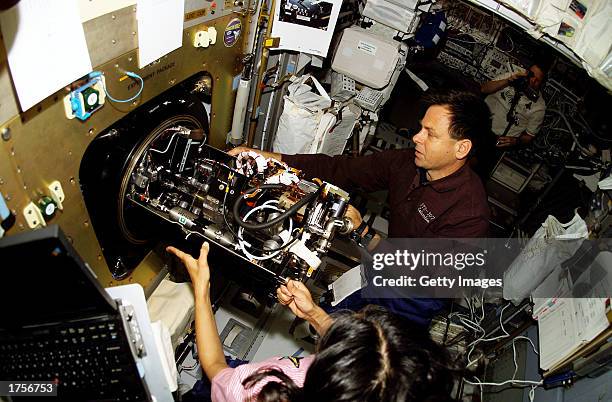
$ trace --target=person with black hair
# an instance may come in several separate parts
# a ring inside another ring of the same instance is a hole
[[[212,400],[222,402],[255,400],[264,402],[349,401],[381,402],[390,401],[451,401],[451,392],[458,372],[451,366],[448,351],[433,342],[426,332],[416,330],[410,323],[377,306],[368,306],[358,313],[346,311],[329,316],[314,303],[309,291],[302,283],[290,280],[276,291],[279,302],[288,307],[299,317],[308,321],[320,335],[315,355],[300,359],[270,358],[263,362],[246,364],[231,369],[227,366],[215,322],[209,296],[210,274],[207,258],[209,249],[208,243],[203,243],[198,260],[171,246],[167,250],[183,260],[194,286],[196,342],[202,370],[212,382]]]
[[[467,162],[491,133],[491,115],[488,107],[479,95],[465,91],[449,90],[439,92],[427,92],[423,100],[426,110],[421,122],[421,130],[412,138],[416,148],[376,152],[368,156],[287,155],[239,147],[229,150],[228,155],[236,156],[243,151],[255,151],[268,158],[274,158],[303,171],[307,178],[317,178],[334,184],[349,191],[359,188],[367,192],[388,190],[389,215],[388,238],[482,238],[488,236],[489,220],[489,207],[484,187],[479,177]],[[399,299],[365,300],[356,292],[341,303],[342,308],[358,309],[367,304],[380,304],[424,327],[428,325],[432,317],[446,305],[446,301],[433,299]],[[358,243],[372,253],[382,238],[365,223],[357,210],[350,205],[345,216],[351,220],[355,231],[352,236]]]
[[[497,148],[506,148],[527,145],[532,142],[540,129],[544,119],[546,109],[546,105],[540,90],[545,79],[545,69],[538,64],[533,64],[527,70],[503,74],[490,81],[483,83],[481,87],[481,93],[487,95],[485,101],[491,110],[493,119],[492,128],[493,133],[498,136],[496,144]]]

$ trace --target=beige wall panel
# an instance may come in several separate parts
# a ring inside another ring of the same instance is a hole
[[[131,6],[120,9],[108,14],[103,15],[98,18],[85,22],[83,26],[92,66],[95,68],[105,62],[116,58],[138,47],[136,8],[135,6]]]
[[[235,94],[232,90],[232,78],[241,71],[239,63],[245,36],[241,37],[234,47],[228,48],[223,45],[222,34],[227,24],[235,15],[228,15],[184,31],[184,46],[141,70],[137,69],[137,50],[132,50],[98,67],[105,74],[109,92],[116,98],[124,98],[134,95],[136,88],[128,89],[130,79],[121,81],[121,70],[134,71],[144,77],[150,76],[139,99],[132,104],[114,104],[109,101],[87,121],[69,120],[64,116],[62,100],[67,91],[59,91],[28,111],[9,120],[0,127],[10,129],[11,137],[6,141],[0,140],[0,192],[9,195],[8,206],[17,212],[17,222],[8,235],[28,230],[22,211],[31,200],[35,201],[43,194],[49,194],[45,187],[54,180],[60,180],[66,196],[63,211],[58,213],[49,223],[58,223],[71,239],[76,249],[91,266],[103,286],[108,286],[136,282],[146,287],[151,284],[161,267],[159,256],[149,256],[133,273],[129,278],[119,282],[113,280],[104,259],[80,191],[78,174],[81,160],[86,149],[95,136],[135,108],[196,73],[206,71],[213,76],[213,88],[210,144],[220,148],[225,147],[225,136],[230,129]],[[196,31],[213,25],[220,34],[217,44],[205,49],[191,46]]]
[[[78,0],[78,5],[82,23],[83,22],[91,20],[111,12],[136,4],[136,0]]]

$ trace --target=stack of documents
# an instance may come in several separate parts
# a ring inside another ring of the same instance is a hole
[[[612,289],[612,278],[608,269],[612,266],[612,252],[605,251],[599,254],[591,266],[583,272],[576,281],[572,281],[570,275],[560,267],[551,273],[547,278],[532,294],[534,306],[533,318],[538,321],[540,356],[540,368],[545,371],[553,371],[569,363],[579,354],[581,349],[596,339],[610,327],[610,323],[606,314],[610,307],[610,297],[589,297],[605,295],[605,289]],[[601,267],[609,267],[603,271],[608,276],[602,276]]]

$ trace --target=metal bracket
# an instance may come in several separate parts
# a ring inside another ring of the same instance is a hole
[[[42,226],[46,226],[45,220],[38,206],[31,201],[23,210],[23,214],[29,227],[32,229]]]

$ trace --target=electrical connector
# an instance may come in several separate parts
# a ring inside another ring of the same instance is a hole
[[[64,106],[66,117],[69,119],[77,118],[83,121],[88,119],[94,112],[98,110],[104,105],[106,97],[104,75],[91,73],[89,77],[90,79],[86,84],[74,90],[69,94],[64,97]]]

